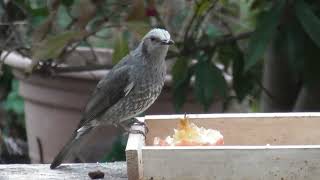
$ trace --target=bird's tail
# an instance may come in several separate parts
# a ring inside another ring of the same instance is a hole
[[[78,147],[81,138],[90,131],[91,128],[87,128],[82,131],[75,131],[71,138],[58,154],[54,159],[51,164],[50,167],[52,169],[54,169],[61,164],[63,160],[67,158],[71,153],[74,149],[75,151],[76,147]]]

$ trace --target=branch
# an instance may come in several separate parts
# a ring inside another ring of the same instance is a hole
[[[247,32],[241,33],[237,35],[230,35],[232,34],[225,35],[221,37],[214,41],[213,41],[212,45],[211,43],[207,44],[200,44],[197,49],[199,50],[203,49],[207,49],[208,50],[216,48],[217,46],[225,44],[236,41],[249,38],[253,32],[251,31],[249,32]]]
[[[184,36],[183,40],[184,38],[184,42],[186,42],[187,41],[189,32],[192,25],[195,19],[196,19],[197,13],[196,12],[198,11],[194,11],[194,13],[191,18],[191,19],[187,25]],[[198,8],[199,4],[198,6],[197,4],[197,10]]]
[[[86,40],[89,36],[93,35],[100,31],[101,29],[106,28],[110,28],[120,26],[118,25],[113,25],[103,26],[107,19],[103,19],[98,22],[98,28],[95,28],[97,29],[90,32],[88,31],[84,31],[84,33],[81,38],[71,44],[72,45],[73,45],[71,49],[68,49],[68,48],[70,45],[66,46],[63,52],[60,56],[61,59],[68,56],[69,55],[80,45],[82,41]]]
[[[233,36],[227,35],[221,39],[216,41],[215,40],[215,45],[219,45],[232,42],[248,38],[252,35],[253,32],[251,30],[250,32],[246,32],[238,34]]]
[[[88,45],[89,48],[91,53],[93,56],[93,61],[96,62],[98,61],[98,58],[95,52],[94,53],[94,49],[92,45],[92,44],[89,43],[87,38],[84,42]],[[90,63],[90,61],[87,61],[87,63]]]
[[[201,25],[205,19],[210,13],[214,8],[216,5],[218,1],[219,0],[217,0],[213,2],[212,3],[205,13],[201,16],[199,17],[196,23],[195,28],[199,28],[198,29],[193,31],[191,35],[192,37],[195,33],[197,35],[199,30],[201,26]]]

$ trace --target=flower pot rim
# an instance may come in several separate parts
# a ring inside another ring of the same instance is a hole
[[[19,74],[23,74],[26,69],[31,66],[32,61],[30,58],[22,56],[22,55],[16,52],[11,52],[7,55],[8,51],[3,51],[1,58],[2,59],[6,56],[4,61],[3,63],[15,69],[15,71],[19,73]],[[71,72],[61,73],[51,76],[62,77],[75,78],[79,79],[98,80],[105,76],[110,70],[106,69],[108,70],[86,70],[79,72]],[[109,53],[111,54],[113,50],[108,48],[94,48],[94,51],[98,53],[104,53],[108,54]],[[90,48],[84,47],[78,47],[76,50],[78,51],[87,52],[91,51]],[[39,73],[35,72],[31,74],[34,74],[40,76],[45,76]]]

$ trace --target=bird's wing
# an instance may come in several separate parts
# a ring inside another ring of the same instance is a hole
[[[129,71],[131,67],[129,65],[125,65],[116,69],[112,71],[103,79],[99,82],[89,101],[86,106],[83,116],[82,120],[80,121],[79,128],[98,117],[108,109],[115,104],[122,98],[129,94],[135,85],[134,81],[130,81],[129,75]]]

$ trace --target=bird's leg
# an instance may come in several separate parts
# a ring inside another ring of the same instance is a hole
[[[132,118],[128,120],[126,121],[128,121],[128,125],[133,126],[131,125],[135,125],[144,126],[145,128],[145,133],[147,134],[149,131],[149,129],[147,125],[144,121],[140,121],[136,118]]]
[[[142,134],[146,140],[146,137],[145,132],[141,131],[143,130],[132,129],[130,124],[130,126],[127,125],[129,124],[125,124],[120,122],[118,125],[126,131],[126,132],[134,134]]]

